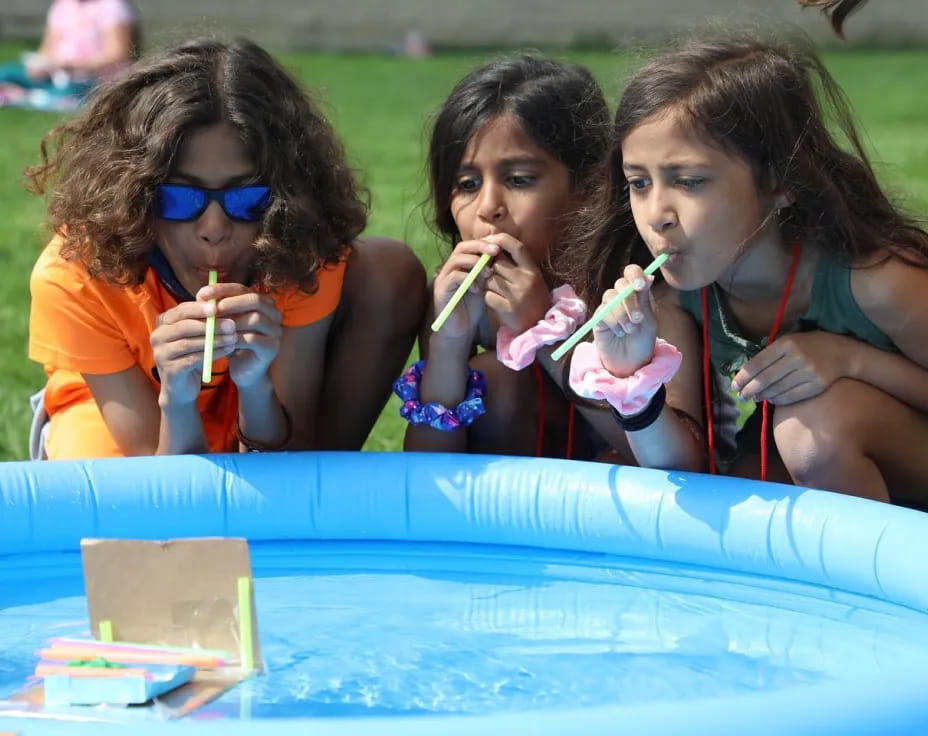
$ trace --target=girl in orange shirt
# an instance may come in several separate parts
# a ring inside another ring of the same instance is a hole
[[[50,417],[45,447],[50,458],[316,448],[360,449],[388,395],[391,380],[406,359],[425,305],[424,273],[408,247],[393,240],[357,240],[366,223],[366,193],[357,185],[333,130],[301,88],[264,50],[247,40],[226,44],[210,41],[183,45],[137,64],[126,77],[99,91],[82,115],[51,133],[52,151],[43,142],[43,164],[28,171],[35,191],[53,188],[49,214],[56,236],[33,269],[29,357],[44,364],[48,379],[43,403]],[[216,315],[212,380],[201,384],[208,317]],[[217,271],[219,284],[207,285],[209,271]]]

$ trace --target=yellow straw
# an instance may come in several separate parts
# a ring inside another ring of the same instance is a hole
[[[491,258],[489,254],[485,253],[480,256],[477,262],[465,278],[444,308],[431,325],[432,332],[439,330],[476,279],[482,269],[487,265]]]
[[[251,577],[238,577],[238,598],[241,656],[241,666],[244,671],[254,671],[254,654],[252,630]]]
[[[207,317],[203,367],[202,376],[202,383],[208,383],[211,381],[215,332],[215,324],[216,318],[215,313]],[[218,272],[210,269],[208,279],[208,285],[215,285],[218,280]],[[211,298],[210,302],[215,306],[216,300]]]
[[[99,622],[99,637],[100,641],[109,643],[114,642],[114,634],[113,625],[111,620],[104,620]]]
[[[602,307],[583,325],[559,347],[553,352],[551,357],[556,362],[568,351],[572,348],[584,337],[615,308],[634,292],[634,286],[629,284],[618,293],[612,300]],[[656,272],[666,261],[670,255],[666,253],[662,253],[650,264],[644,269],[644,275],[649,276]]]

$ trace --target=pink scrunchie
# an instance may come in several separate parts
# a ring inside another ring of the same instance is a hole
[[[499,361],[504,365],[514,370],[522,370],[533,362],[537,351],[541,347],[567,338],[576,328],[586,315],[586,306],[570,286],[565,284],[554,289],[551,294],[553,303],[541,321],[521,334],[515,335],[506,325],[499,328],[496,340],[496,354]]]
[[[597,347],[592,342],[582,342],[575,347],[571,360],[569,383],[571,388],[576,394],[589,399],[606,400],[622,415],[633,415],[643,410],[660,387],[674,376],[682,362],[682,354],[671,344],[657,337],[651,362],[643,366],[626,378],[616,377],[603,367]]]

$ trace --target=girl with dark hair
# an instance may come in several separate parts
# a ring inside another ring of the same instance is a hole
[[[435,228],[454,249],[433,280],[432,315],[440,313],[483,253],[494,258],[442,326],[419,337],[422,360],[397,382],[396,390],[405,403],[401,414],[409,421],[405,449],[590,457],[593,451],[586,433],[575,430],[574,413],[560,390],[560,365],[551,364],[546,351],[523,350],[526,334],[558,300],[550,259],[561,247],[566,224],[606,152],[608,141],[608,110],[600,89],[588,70],[532,55],[494,61],[470,73],[456,86],[437,114],[431,136],[429,169]]]
[[[928,481],[928,273],[928,233],[893,205],[881,188],[859,141],[845,98],[810,45],[770,43],[750,36],[690,42],[643,67],[632,77],[619,102],[606,177],[595,203],[585,215],[579,250],[569,252],[577,288],[594,303],[609,300],[630,283],[636,291],[595,329],[594,344],[580,344],[572,357],[571,386],[583,395],[609,399],[640,465],[697,471],[718,465],[736,475],[756,476],[759,446],[761,476],[767,475],[767,423],[772,425],[771,473],[782,460],[780,477],[800,484],[885,500],[891,497],[923,504]],[[669,256],[656,281],[645,277],[640,267],[662,253]],[[848,150],[838,145],[832,131],[842,136]]]
[[[139,62],[124,78],[100,89],[80,116],[52,132],[42,147],[43,163],[29,171],[36,192],[51,187],[50,221],[56,235],[33,268],[29,353],[48,373],[43,405],[50,418],[44,449],[51,458],[233,451],[241,449],[360,448],[388,396],[391,381],[408,356],[425,305],[424,272],[411,250],[396,241],[358,239],[367,217],[366,193],[356,181],[339,140],[312,100],[266,51],[245,40],[228,44],[209,41],[186,44]],[[208,318],[215,317],[212,379],[201,385]],[[217,271],[219,284],[207,285],[210,271]]]

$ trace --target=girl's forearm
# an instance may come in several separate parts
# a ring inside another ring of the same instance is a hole
[[[706,447],[703,440],[669,405],[665,405],[659,417],[649,426],[641,430],[626,432],[626,436],[635,458],[642,467],[669,469],[690,472],[705,472],[707,465]]]
[[[423,371],[419,397],[420,403],[437,402],[453,410],[466,396],[471,345],[460,341],[446,344],[435,338],[429,344],[427,361]],[[454,431],[443,431],[427,426],[409,424],[404,439],[404,449],[408,451],[443,452],[464,452],[467,446],[467,428],[460,428]]]
[[[672,408],[666,406],[656,421],[647,428],[632,432],[625,432],[614,419],[605,402],[601,402],[605,409],[596,409],[578,404],[581,412],[601,437],[615,449],[622,450],[621,438],[625,438],[640,466],[699,472],[705,470],[707,463],[706,450],[702,440]],[[569,368],[569,359],[554,361],[549,357],[557,345],[542,347],[536,354],[539,363],[557,385],[565,387],[564,374]],[[567,395],[568,401],[577,402],[577,396]]]
[[[270,378],[266,380],[239,390],[239,415],[238,419],[240,434],[258,446],[269,448],[283,449],[292,439],[292,427],[283,407],[277,396]]]
[[[848,363],[847,377],[868,383],[901,401],[923,412],[928,412],[928,370],[902,354],[887,352],[866,343],[855,341],[857,346]]]
[[[180,405],[173,405],[161,398],[159,404],[161,411],[158,446],[155,455],[193,454],[207,452],[208,448],[201,418],[196,402]]]

